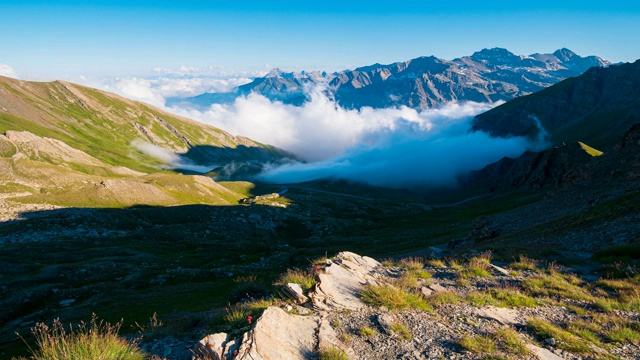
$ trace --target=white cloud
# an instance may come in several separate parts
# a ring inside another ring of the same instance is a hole
[[[0,62],[0,76],[4,76],[14,78],[18,78],[18,75],[16,71],[10,66],[5,64],[1,64]]]

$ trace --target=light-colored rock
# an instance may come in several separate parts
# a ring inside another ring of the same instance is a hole
[[[313,295],[314,305],[319,309],[324,310],[328,307],[341,308],[354,310],[365,306],[360,299],[359,294],[363,286],[368,283],[376,283],[376,280],[370,274],[373,269],[381,264],[375,260],[349,252],[340,252],[330,266],[325,267],[325,273],[318,274],[319,282]]]
[[[542,360],[563,360],[565,359],[557,355],[546,349],[536,346],[532,344],[526,344],[526,347],[537,359]]]
[[[391,327],[395,321],[395,320],[391,314],[387,313],[382,313],[384,314],[378,314],[377,316],[377,320],[384,333],[391,336],[394,334],[392,330],[391,331]]]
[[[478,316],[493,320],[498,322],[504,325],[511,325],[522,324],[525,322],[520,320],[520,315],[516,310],[491,306],[487,306],[476,310]]]
[[[341,350],[351,359],[356,357],[352,350],[346,346],[339,340],[335,331],[326,318],[323,318],[320,322],[318,330],[318,351],[327,350],[333,348],[337,348]]]
[[[422,287],[421,289],[421,293],[425,296],[427,297],[433,294],[434,292],[434,291],[426,287]]]
[[[435,283],[437,284],[431,284],[427,286],[428,288],[434,292],[438,293],[439,292],[443,292],[447,291],[447,289],[439,284]]]
[[[510,276],[510,274],[508,270],[501,267],[497,266],[493,264],[490,264],[490,265],[493,269],[506,276]]]
[[[298,284],[292,283],[288,283],[282,287],[282,292],[283,290],[284,295],[300,304],[306,303],[309,300],[307,296],[305,296],[302,287]]]
[[[256,322],[254,328],[243,335],[238,355],[234,359],[241,360],[272,360],[281,359],[300,360],[307,359],[315,353],[316,341],[316,332],[318,328],[318,318],[311,316],[290,315],[280,308],[270,306]]]
[[[224,333],[218,333],[209,335],[200,340],[196,345],[196,354],[204,356],[213,360],[224,360],[223,355],[225,352],[225,347],[228,341],[228,334]]]

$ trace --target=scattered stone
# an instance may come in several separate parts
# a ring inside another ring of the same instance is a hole
[[[392,324],[395,322],[393,316],[388,313],[383,313],[385,314],[379,314],[376,319],[378,323],[384,332],[388,335],[393,336],[394,333],[391,329]]]
[[[447,289],[439,284],[435,283],[436,284],[431,284],[427,286],[430,290],[437,293],[439,292],[443,292],[447,291]]]
[[[303,290],[299,284],[292,283],[288,283],[282,287],[282,291],[285,296],[295,301],[300,304],[306,303],[309,300],[307,296],[305,296]]]
[[[491,267],[495,270],[506,276],[511,276],[508,270],[501,267],[497,266],[493,264],[490,264]]]
[[[496,321],[503,325],[508,325],[513,326],[522,324],[522,322],[518,320],[519,314],[516,310],[491,306],[487,306],[476,310],[476,314],[481,317],[482,317]]]
[[[434,292],[434,291],[426,287],[422,287],[421,289],[421,293],[426,297],[427,297],[433,294]]]
[[[526,344],[526,347],[537,359],[542,360],[563,360],[565,359],[557,355],[546,349],[536,346],[532,344]]]

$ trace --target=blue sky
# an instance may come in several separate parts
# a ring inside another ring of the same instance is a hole
[[[149,74],[153,68],[175,69],[182,66],[204,69],[222,67],[228,71],[256,71],[278,66],[285,69],[337,70],[375,63],[390,63],[429,54],[449,59],[470,54],[485,47],[504,47],[518,54],[553,51],[561,47],[567,47],[582,55],[598,55],[613,61],[634,61],[640,57],[640,1],[565,1],[560,5],[555,1],[520,2],[516,1],[333,1],[191,1],[0,1],[0,63],[11,66],[21,78],[42,79],[67,78],[78,76],[124,76]]]

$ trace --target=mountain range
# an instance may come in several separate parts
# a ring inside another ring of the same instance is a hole
[[[227,93],[207,93],[187,98],[172,98],[167,100],[167,105],[206,108],[213,104],[232,102],[236,97],[256,93],[271,99],[298,106],[307,101],[310,89],[320,86],[328,97],[334,99],[341,107],[358,109],[365,106],[379,108],[406,106],[417,109],[425,109],[453,101],[469,101],[495,103],[501,101],[507,101],[520,96],[536,92],[567,78],[580,75],[589,68],[608,66],[610,62],[596,56],[582,57],[564,47],[550,54],[517,55],[503,48],[493,48],[480,50],[471,55],[451,60],[446,60],[430,56],[385,65],[377,64],[334,73],[320,72],[283,72],[278,69],[271,70],[266,76],[258,78]]]

